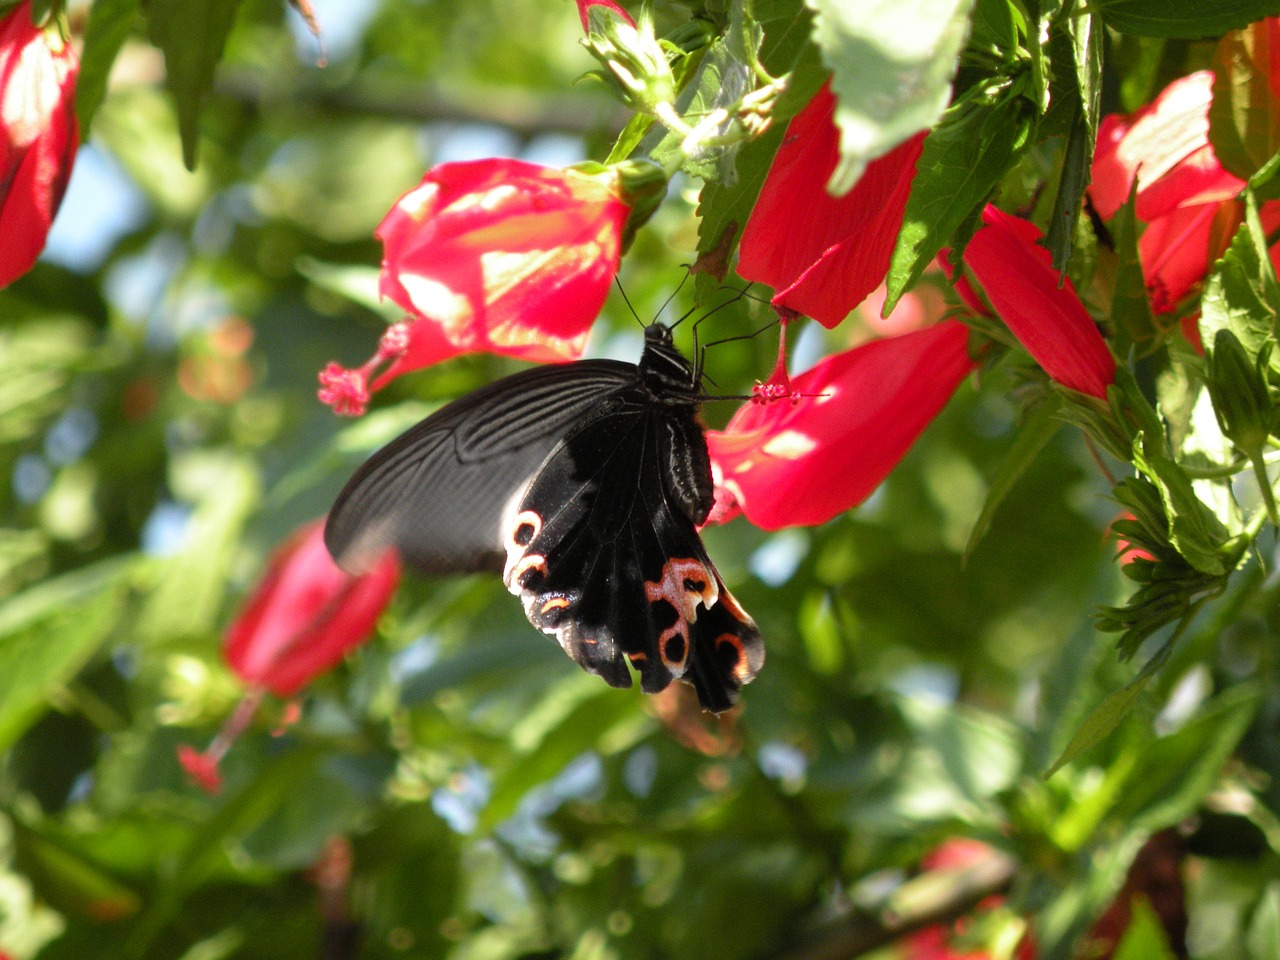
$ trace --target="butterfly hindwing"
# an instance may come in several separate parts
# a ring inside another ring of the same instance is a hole
[[[499,380],[442,408],[375,454],[348,482],[329,514],[325,533],[326,543],[339,565],[355,574],[367,570],[388,547],[394,547],[406,563],[426,573],[453,573],[502,568],[499,520],[506,503],[528,479],[568,427],[603,397],[634,379],[634,365],[602,360],[533,369]]]
[[[580,665],[618,687],[632,684],[628,663],[640,674],[642,689],[651,693],[664,689],[675,677],[690,680],[707,710],[726,710],[763,662],[763,646],[753,622],[731,598],[706,553],[690,515],[704,517],[710,505],[710,480],[703,436],[690,409],[653,407],[621,392],[553,449],[506,521],[506,584],[521,600],[531,624],[552,635]]]

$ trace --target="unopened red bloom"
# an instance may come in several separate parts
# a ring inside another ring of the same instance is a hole
[[[624,20],[631,25],[636,26],[634,21],[627,11],[611,0],[576,0],[584,32],[589,31],[589,11],[591,7],[598,6],[607,9]]]
[[[836,100],[827,84],[790,123],[741,237],[738,273],[745,278],[774,287],[773,305],[814,318],[828,328],[837,325],[884,279],[900,227],[925,134],[918,134],[870,164],[853,189],[840,198],[830,195],[825,188],[839,161],[839,134],[834,121]]]
[[[988,205],[983,214],[983,224],[967,246],[963,259],[982,286],[994,310],[1033,357],[1055,381],[1071,389],[1105,399],[1107,387],[1114,381],[1115,359],[1068,279],[1060,288],[1058,273],[1052,268],[1049,252],[1037,243],[1042,235],[1035,225]]]
[[[393,554],[386,554],[367,575],[351,576],[335,566],[323,542],[323,523],[318,521],[302,529],[273,556],[262,581],[226,635],[224,654],[231,668],[250,685],[265,687],[280,697],[289,697],[321,673],[338,663],[349,651],[367,639],[399,583],[399,563]]]
[[[752,523],[767,530],[822,523],[866,499],[898,463],[921,432],[939,412],[974,365],[967,352],[967,329],[956,321],[945,321],[932,327],[893,338],[876,340],[827,358],[809,370],[789,379],[789,399],[744,404],[723,431],[708,431],[708,443],[717,480],[715,519],[722,522],[742,511]]]
[[[44,247],[49,229],[63,196],[70,174],[78,142],[73,100],[79,65],[76,54],[53,27],[43,29],[33,25],[31,3],[25,0],[0,19],[0,238],[0,287],[5,286],[29,270]]]

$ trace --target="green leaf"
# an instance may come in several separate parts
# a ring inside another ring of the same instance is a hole
[[[966,563],[988,530],[998,508],[1023,474],[1028,469],[1048,443],[1064,425],[1057,413],[1063,402],[1060,394],[1049,393],[1046,398],[1018,428],[1014,441],[992,478],[986,499],[966,542],[963,556]]]
[[[1063,158],[1062,172],[1052,210],[1046,240],[1055,270],[1065,272],[1069,260],[1085,191],[1091,181],[1091,169],[1100,105],[1104,29],[1093,13],[1085,12],[1069,17],[1066,23],[1074,67],[1075,103]]]
[[[167,84],[175,101],[185,165],[190,170],[195,170],[199,137],[199,118],[205,100],[212,88],[216,69],[235,20],[241,0],[143,0],[151,41],[164,52]]]
[[[1195,717],[1174,733],[1142,744],[1132,771],[1113,811],[1115,817],[1140,829],[1153,832],[1175,824],[1192,814],[1203,799],[1216,785],[1224,767],[1257,714],[1261,701],[1260,691],[1251,683],[1228,689],[1205,705]]]
[[[869,163],[919,131],[932,127],[947,107],[960,52],[965,42],[973,0],[866,0],[855,5],[834,0],[805,0],[815,14],[814,36],[826,65],[832,70],[832,86],[837,98],[836,123],[841,132],[841,158],[828,187],[836,194],[843,194],[853,187]]]
[[[86,136],[94,116],[105,94],[108,77],[120,50],[138,20],[140,0],[95,0],[91,7],[85,29],[80,71],[76,86],[76,113],[82,137]]]
[[[926,137],[887,277],[886,314],[915,281],[962,224],[975,215],[1026,146],[1034,119],[1030,102],[1008,87],[994,103],[981,103],[972,95],[951,108],[941,124]]]
[[[1270,33],[1266,23],[1258,22],[1241,31],[1233,31],[1222,38],[1215,50],[1213,96],[1209,112],[1209,136],[1215,155],[1224,168],[1243,179],[1249,179],[1280,150],[1280,105],[1271,93],[1269,74],[1271,58],[1280,51],[1272,51]]]
[[[1280,955],[1280,882],[1271,882],[1264,889],[1250,920],[1246,936],[1246,942],[1251,960],[1269,960]]]
[[[1230,329],[1253,356],[1259,354],[1267,341],[1275,337],[1277,316],[1280,311],[1280,285],[1269,256],[1266,238],[1260,221],[1256,202],[1251,192],[1245,190],[1246,216],[1224,255],[1216,264],[1205,285],[1200,324],[1202,343],[1212,343],[1219,329]],[[1280,375],[1280,358],[1273,350],[1269,365],[1273,378]]]
[[[1058,758],[1044,774],[1047,779],[1064,766],[1072,762],[1110,735],[1118,725],[1131,711],[1138,697],[1168,657],[1169,648],[1165,647],[1148,661],[1137,675],[1120,689],[1112,692],[1089,713]]]
[[[1116,280],[1111,303],[1111,316],[1118,355],[1125,356],[1133,344],[1149,345],[1159,334],[1151,308],[1137,245],[1138,230],[1135,211],[1137,183],[1136,177],[1129,198],[1117,212],[1112,222],[1112,231],[1116,260]]]
[[[1175,960],[1159,917],[1145,897],[1137,896],[1132,903],[1131,919],[1113,955],[1113,960]]]
[[[15,819],[12,836],[15,865],[31,880],[38,895],[60,910],[91,918],[98,922],[118,920],[136,913],[142,902],[138,894],[99,866],[68,845],[43,834]]]
[[[1107,26],[1117,31],[1140,36],[1194,39],[1220,36],[1229,30],[1243,27],[1250,22],[1280,13],[1280,3],[1272,0],[1154,0],[1096,0],[1091,6],[1098,10]]]
[[[707,182],[700,193],[697,211],[699,219],[699,288],[699,296],[705,296],[717,289],[727,269],[730,252],[735,246],[754,205],[786,128],[784,124],[775,124],[761,137],[745,145],[736,156],[736,183]]]
[[[103,562],[44,582],[0,602],[0,751],[8,748],[46,708],[48,697],[74,677],[115,628],[123,611],[125,578],[133,569],[132,557]]]

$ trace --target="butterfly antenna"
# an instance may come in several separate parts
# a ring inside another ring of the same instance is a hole
[[[659,315],[666,311],[672,302],[678,295],[689,278],[690,275],[686,266],[686,272],[677,286],[663,303],[659,310]],[[693,313],[692,307],[668,326],[672,330],[686,319]]]
[[[620,277],[615,273],[615,284],[629,311],[638,324],[645,326],[644,321],[642,321],[622,286]]]

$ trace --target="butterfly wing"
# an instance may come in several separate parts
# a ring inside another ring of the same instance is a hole
[[[424,572],[440,574],[503,568],[501,519],[508,504],[574,423],[604,398],[634,382],[636,366],[611,360],[594,360],[527,370],[494,382],[442,408],[381,449],[356,472],[336,500],[326,523],[325,542],[338,564],[353,574],[367,571],[388,548],[395,548],[404,562]]]
[[[620,393],[601,405],[554,447],[528,487],[503,520],[507,558],[503,577],[510,591],[520,597],[530,623],[553,636],[582,667],[620,688],[632,685],[628,661],[640,672],[642,689],[651,693],[665,688],[673,678],[685,678],[694,685],[705,710],[726,710],[763,663],[763,644],[753,621],[731,597],[706,553],[690,516],[706,513],[696,489],[709,489],[709,479],[690,479],[689,463],[709,473],[703,436],[690,410],[668,411]]]

